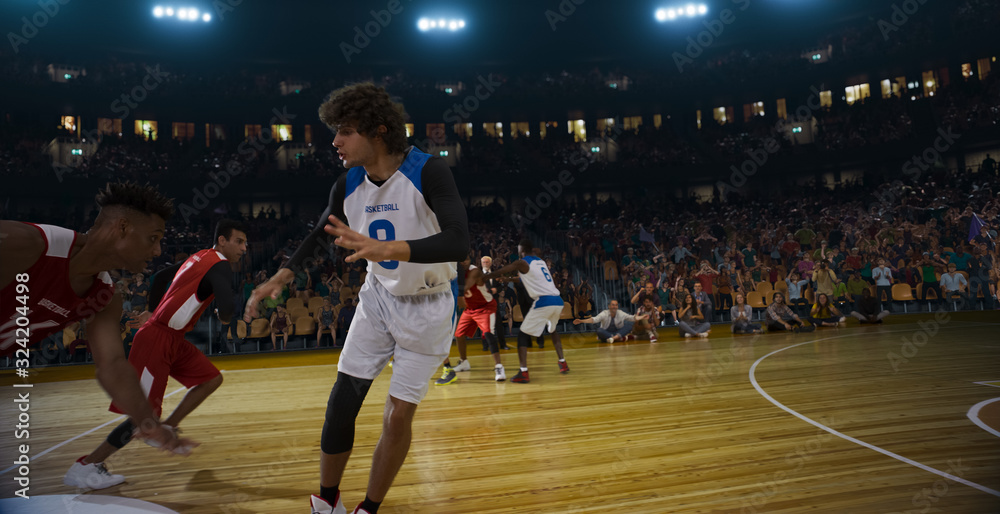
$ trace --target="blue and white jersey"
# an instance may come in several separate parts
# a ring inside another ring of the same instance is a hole
[[[344,214],[351,229],[379,240],[413,240],[425,238],[441,232],[437,217],[425,200],[421,186],[422,169],[430,155],[411,148],[399,169],[380,186],[372,183],[363,167],[354,167],[348,171],[345,183]],[[457,275],[456,262],[424,264],[395,261],[368,262],[369,279],[374,277],[394,296],[420,295],[446,291],[450,289],[449,283]]]
[[[528,273],[519,273],[521,281],[530,297],[535,301],[533,307],[542,307],[552,305],[563,306],[563,301],[560,296],[560,292],[555,286],[550,272],[543,259],[533,256],[527,256],[523,259],[529,264],[529,269]]]

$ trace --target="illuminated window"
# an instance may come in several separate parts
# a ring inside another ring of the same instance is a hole
[[[191,140],[194,136],[194,123],[176,122],[172,122],[172,138],[178,140]]]
[[[642,116],[632,116],[630,117],[623,117],[623,130],[631,130],[636,133],[642,124]]]
[[[98,129],[100,134],[105,135],[122,136],[122,120],[119,118],[98,118]]]
[[[466,139],[467,140],[472,137],[473,129],[473,123],[456,123],[453,127],[457,137]]]
[[[526,137],[530,136],[529,122],[512,122],[510,125],[510,134],[512,138],[516,138],[522,135]]]
[[[696,113],[696,120],[697,128],[700,130],[702,127],[702,114],[701,110],[697,110]]]
[[[259,138],[262,133],[262,126],[258,124],[245,124],[244,127],[244,135],[245,139],[250,139]]]
[[[600,135],[604,135],[609,130],[614,127],[615,123],[615,118],[604,118],[602,119],[597,119],[596,122],[597,133]]]
[[[483,129],[486,134],[491,137],[498,138],[503,138],[503,124],[500,122],[488,122],[483,124]]]
[[[924,94],[926,96],[934,96],[938,89],[939,84],[936,76],[934,71],[926,71],[922,73],[922,82]]]
[[[146,120],[136,120],[134,123],[134,133],[139,136],[141,136],[148,141],[153,141],[157,140],[158,134],[158,125],[156,121]]]
[[[568,120],[567,133],[574,135],[574,141],[577,142],[587,141],[586,126],[585,121],[581,119],[575,120]]]
[[[662,115],[660,114],[654,114],[653,117],[653,124],[655,129],[659,129],[662,125]]]
[[[861,102],[870,97],[870,87],[868,83],[864,83],[862,84],[856,85],[845,88],[845,99],[848,105],[852,105],[856,102]]]
[[[963,63],[961,66],[962,74],[963,78],[967,80],[973,77],[974,73],[972,63]]]
[[[226,126],[221,124],[215,124],[205,123],[205,136],[206,146],[211,146],[213,141],[223,141],[227,139],[227,135]]]
[[[747,122],[754,117],[759,116],[764,116],[764,103],[761,101],[752,103],[744,104],[744,117]]]
[[[292,140],[292,126],[288,124],[279,124],[271,126],[271,130],[272,138],[278,141],[284,142]]]
[[[76,133],[78,128],[77,117],[73,116],[61,116],[60,123],[60,127],[64,130],[69,132]]]
[[[446,141],[445,124],[443,123],[428,123],[425,127],[425,137],[438,144],[442,144]]]
[[[777,100],[777,116],[781,119],[787,119],[787,104],[785,98],[781,98]]]
[[[312,144],[312,136],[311,125],[307,124],[304,127],[304,142],[308,144]]]
[[[978,75],[981,80],[986,78],[990,74],[991,68],[991,61],[995,63],[995,58],[992,59],[988,58],[982,58],[977,60]]]
[[[820,91],[820,103],[822,108],[828,108],[832,107],[832,90]]]
[[[539,123],[539,138],[544,139],[547,134],[549,129],[554,129],[558,127],[558,122],[550,121],[546,122],[544,121]]]
[[[729,121],[729,117],[727,115],[727,109],[724,107],[720,107],[713,109],[713,119],[721,125],[726,123]]]
[[[406,123],[408,124],[405,124],[406,137],[409,138],[414,136],[415,130],[414,124],[410,123]]]

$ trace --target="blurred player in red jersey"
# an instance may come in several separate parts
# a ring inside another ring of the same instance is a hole
[[[493,331],[497,314],[497,303],[487,288],[483,272],[471,264],[471,259],[467,257],[463,264],[468,266],[465,282],[465,289],[463,298],[465,306],[459,320],[455,335],[457,341],[460,357],[458,366],[452,367],[449,359],[444,360],[444,369],[441,378],[436,381],[436,385],[444,385],[454,383],[457,379],[456,372],[468,371],[472,368],[467,359],[466,347],[466,338],[473,336],[478,328],[487,344],[495,362],[495,381],[506,381],[505,371],[500,359],[498,341]]]
[[[136,374],[125,358],[121,336],[122,297],[115,292],[107,270],[126,269],[134,273],[142,272],[151,260],[161,254],[160,242],[164,234],[165,220],[173,214],[173,203],[152,187],[129,183],[109,183],[95,198],[100,211],[92,228],[85,235],[62,227],[0,220],[0,356],[15,355],[17,367],[27,367],[30,346],[80,320],[87,320],[89,347],[94,359],[97,380],[118,406],[131,417],[142,438],[155,441],[165,450],[172,450],[179,445],[191,445],[190,441],[179,441],[174,431],[162,425],[143,392]],[[28,319],[27,327],[18,327],[18,319]]]
[[[149,306],[153,311],[152,315],[135,336],[128,360],[138,375],[156,413],[160,415],[168,377],[174,378],[190,389],[177,407],[163,423],[176,431],[176,426],[222,384],[222,375],[202,352],[184,338],[185,333],[193,329],[201,315],[215,298],[220,321],[226,325],[232,317],[234,291],[231,285],[233,268],[246,252],[246,231],[242,224],[231,220],[221,220],[216,227],[214,248],[198,251],[182,263],[175,264],[154,275]],[[109,434],[106,440],[91,454],[80,458],[65,475],[64,484],[82,488],[100,489],[124,482],[124,476],[98,472],[105,460],[131,440],[135,428],[130,420],[126,420]],[[186,453],[191,448],[179,446],[175,453]],[[122,411],[113,403],[110,411]]]

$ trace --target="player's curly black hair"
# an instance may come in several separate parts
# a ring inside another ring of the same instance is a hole
[[[96,203],[102,210],[111,207],[124,207],[148,215],[155,214],[165,220],[169,219],[174,211],[173,200],[164,196],[150,184],[142,185],[132,181],[127,182],[109,182],[103,190],[99,191],[95,198]]]
[[[385,125],[387,132],[381,136],[391,154],[402,153],[406,147],[405,119],[406,115],[404,108],[400,103],[393,102],[386,90],[371,83],[358,83],[335,90],[326,98],[319,108],[319,118],[335,132],[344,124],[355,125],[358,132],[369,137],[379,136],[377,130],[380,125]]]

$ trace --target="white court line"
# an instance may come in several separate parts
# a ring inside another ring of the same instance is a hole
[[[1000,388],[1000,385],[998,385],[999,380],[994,380],[992,381],[973,382],[975,383],[973,384]]]
[[[773,355],[789,349],[807,344],[811,344],[823,341],[857,336],[857,333],[818,339],[795,344],[776,350],[761,357],[753,364],[749,372],[749,378],[754,387],[760,394],[774,405],[800,419],[818,428],[834,435],[892,458],[948,479],[974,488],[994,496],[1000,497],[1000,492],[987,487],[933,468],[873,445],[844,434],[809,418],[787,407],[776,400],[763,390],[757,381],[755,375],[756,368],[765,359]],[[908,332],[912,330],[898,330],[884,331],[881,333],[894,332]],[[954,328],[964,328],[962,327],[941,327],[941,329]]]
[[[979,418],[979,413],[982,408],[991,403],[1000,401],[1000,397],[984,401],[975,405],[967,412],[967,416],[973,423],[994,436],[1000,437],[1000,432],[989,426]]]
[[[69,443],[119,421],[123,420],[128,416],[122,415],[105,423],[84,432],[80,434],[55,445],[31,457],[32,462],[49,453]],[[17,468],[19,465],[15,465],[0,471],[0,475],[5,474]],[[163,397],[167,398],[186,389],[185,387],[181,387]]]

